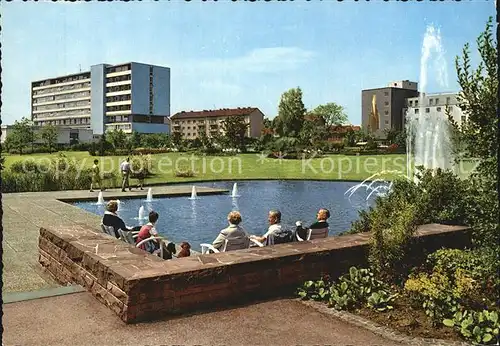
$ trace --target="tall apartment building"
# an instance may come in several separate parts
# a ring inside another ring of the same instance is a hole
[[[404,122],[406,103],[407,98],[417,97],[419,95],[418,88],[418,83],[406,80],[390,82],[387,87],[362,90],[362,127],[372,133],[379,138],[385,138],[384,130],[389,129],[395,129],[400,130],[404,127]]]
[[[433,94],[424,94],[423,97],[415,97],[407,99],[407,106],[406,110],[411,114],[421,114],[433,116],[447,116],[447,110],[453,118],[455,122],[460,125],[467,120],[467,116],[461,109],[458,104],[457,93],[435,93]]]
[[[234,116],[242,116],[249,125],[247,131],[247,137],[260,137],[263,127],[264,114],[257,108],[248,107],[246,108],[225,109],[182,112],[178,112],[171,117],[172,132],[180,132],[184,139],[193,139],[198,138],[199,134],[204,130],[208,137],[212,137],[218,133],[223,134],[222,122],[229,117]]]
[[[120,129],[127,133],[134,131],[141,133],[154,133],[169,132],[170,101],[170,68],[131,62],[117,65],[100,64],[91,66],[90,71],[33,82],[31,86],[32,96],[32,119],[36,127],[51,124],[57,126],[91,128],[95,135],[102,135],[105,131]]]

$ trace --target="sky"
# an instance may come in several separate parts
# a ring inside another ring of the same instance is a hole
[[[269,118],[276,117],[281,94],[290,88],[301,87],[306,108],[311,109],[321,104],[334,102],[343,106],[352,124],[361,124],[361,90],[386,86],[389,82],[407,79],[419,82],[423,39],[428,26],[432,25],[440,30],[444,59],[430,58],[426,92],[459,91],[454,60],[468,41],[471,45],[473,65],[479,61],[475,42],[477,37],[484,29],[489,16],[495,16],[494,0],[483,0],[406,3],[374,1],[368,2],[305,1],[285,2],[234,2],[224,1],[212,2],[172,0],[159,2],[115,2],[47,3],[1,2],[2,24],[2,95],[1,122],[8,125],[24,117],[30,117],[30,81],[90,70],[90,65],[102,63],[116,64],[133,61],[171,67],[171,114],[181,111],[256,106]],[[435,76],[445,64],[447,75],[444,82]]]

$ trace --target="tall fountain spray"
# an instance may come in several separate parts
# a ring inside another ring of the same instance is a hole
[[[141,221],[145,219],[145,210],[144,206],[142,206],[139,208],[138,217],[139,221]]]
[[[121,201],[119,200],[115,201],[117,202],[117,211],[118,213],[121,209]]]
[[[153,189],[149,188],[147,194],[147,196],[146,201],[148,202],[152,202],[153,200],[153,195],[152,190]]]
[[[104,203],[103,193],[101,190],[98,195],[97,205],[103,205]]]
[[[189,199],[193,200],[197,199],[197,195],[196,188],[195,186],[192,186],[192,190],[191,197]]]
[[[234,198],[241,197],[238,194],[238,192],[237,183],[234,183],[233,185],[232,194],[231,192],[231,197]]]
[[[420,77],[419,112],[412,113],[408,112],[406,116],[407,144],[407,173],[409,178],[414,178],[414,173],[412,169],[412,162],[414,167],[418,166],[422,166],[427,169],[448,169],[452,168],[451,146],[450,135],[450,125],[445,112],[434,114],[427,113],[426,97],[426,92],[428,81],[429,63],[433,57],[434,67],[436,74],[438,83],[440,87],[447,87],[447,67],[445,59],[445,53],[442,46],[440,31],[433,26],[429,25],[424,36],[422,47],[422,52],[420,64]]]

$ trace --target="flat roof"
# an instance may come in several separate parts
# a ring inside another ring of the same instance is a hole
[[[367,91],[379,90],[390,89],[406,90],[413,91],[417,91],[418,93],[418,90],[412,89],[402,88],[400,87],[389,86],[385,87],[376,88],[368,89],[363,89],[362,92]]]
[[[32,81],[32,83],[34,83],[46,81],[53,80],[57,79],[70,77],[82,75],[88,73],[90,73],[90,70],[86,71],[84,71],[76,73],[64,75],[48,78],[43,79],[39,80]]]

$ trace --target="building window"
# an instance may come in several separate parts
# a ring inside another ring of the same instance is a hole
[[[386,97],[390,94],[387,92],[388,91],[384,92],[384,96],[386,96]]]
[[[417,107],[419,103],[418,100],[415,100],[415,107]]]
[[[385,114],[386,115],[390,114],[389,113],[386,109]]]
[[[437,107],[437,111],[440,112],[441,112],[441,107]]]
[[[408,102],[410,107],[412,107],[413,103],[412,99],[411,101],[410,99],[409,102]]]
[[[389,102],[387,100],[385,103],[385,106],[388,106],[389,104]]]
[[[449,104],[450,102],[450,97],[447,97],[446,99],[446,103]]]
[[[417,109],[419,108],[415,109],[415,114],[419,114],[419,109]]]
[[[151,65],[149,68],[149,114],[152,115],[153,113],[154,108],[153,97],[153,68]]]
[[[385,120],[385,125],[389,125],[389,120]]]
[[[433,99],[429,99],[429,105],[432,106],[433,104],[434,99],[433,101]]]
[[[430,108],[426,108],[426,113],[429,113],[430,112]]]
[[[439,98],[436,98],[435,100],[435,104],[438,105],[439,103]]]
[[[466,120],[466,116],[461,116],[461,122],[462,124],[466,122],[467,118]]]

